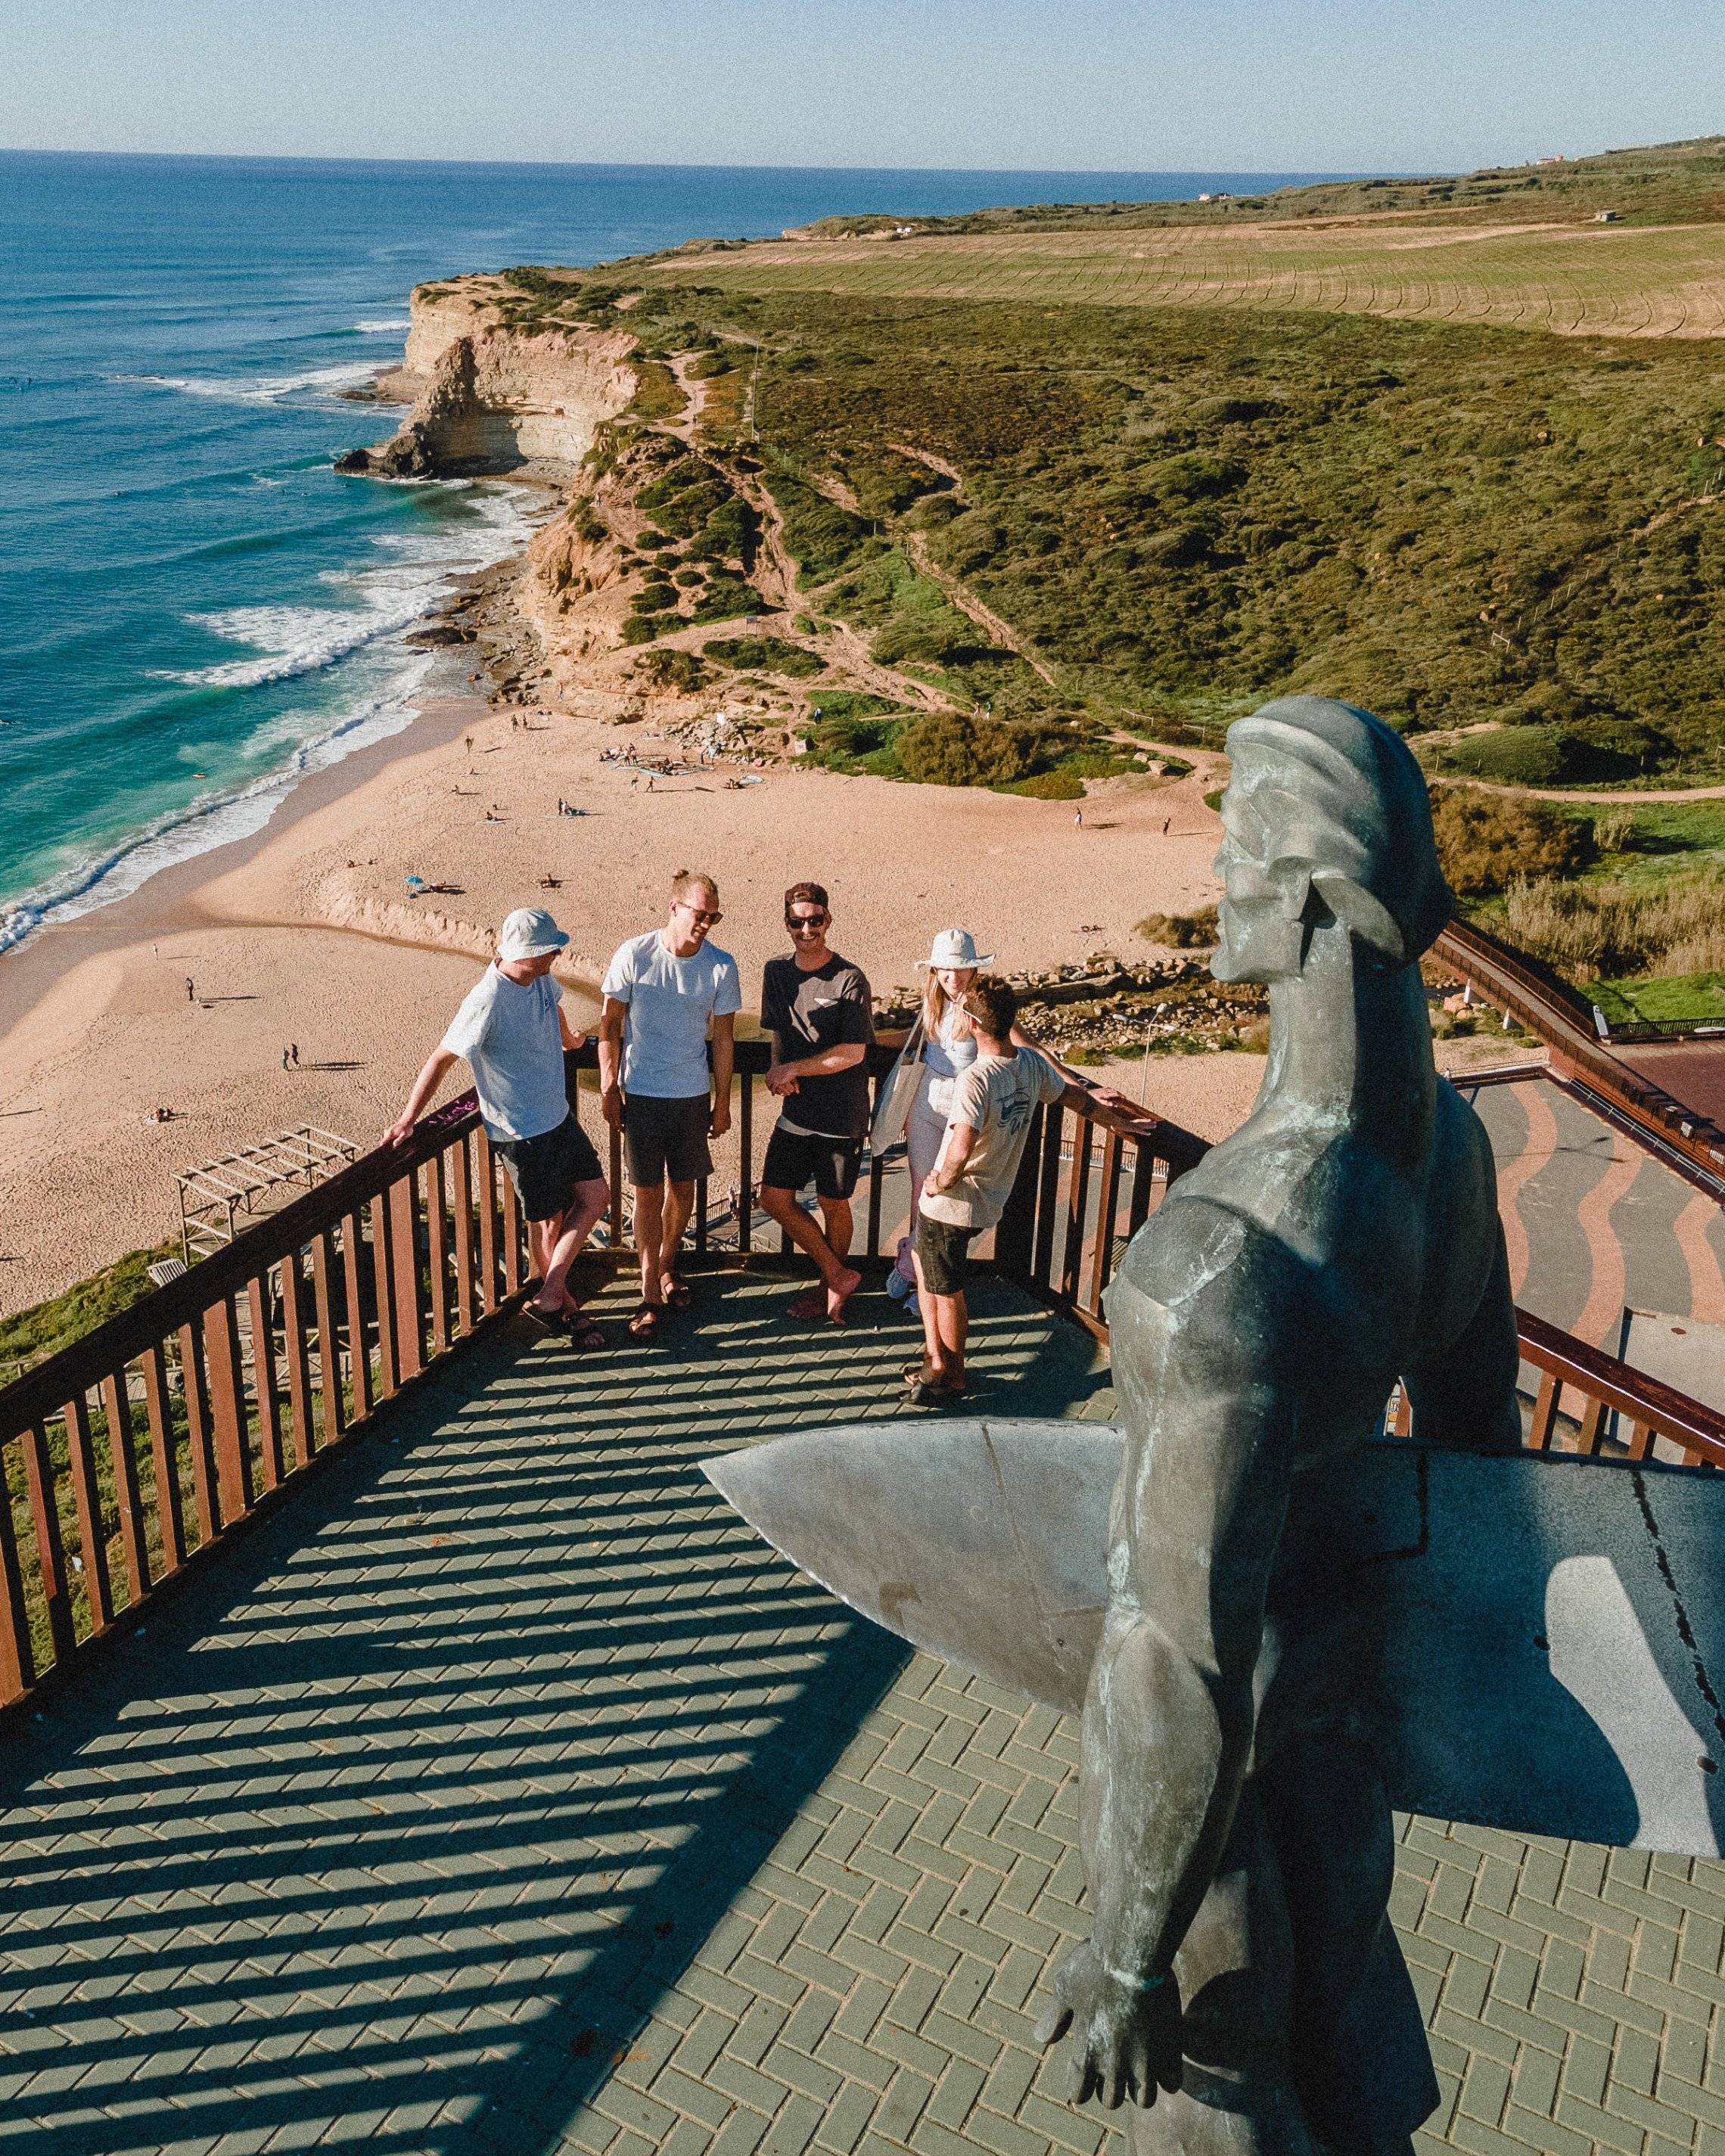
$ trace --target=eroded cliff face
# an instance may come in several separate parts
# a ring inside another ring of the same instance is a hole
[[[484,288],[441,287],[427,297],[413,294],[404,367],[379,386],[388,393],[413,398],[412,410],[393,439],[377,448],[354,451],[337,462],[341,470],[394,477],[460,475],[534,469],[552,477],[571,476],[591,447],[598,425],[624,412],[635,393],[635,374],[628,362],[636,341],[625,331],[561,329],[531,332],[501,326]]]

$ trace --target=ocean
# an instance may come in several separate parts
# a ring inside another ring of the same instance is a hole
[[[0,166],[0,952],[45,919],[70,917],[134,889],[158,867],[261,827],[297,778],[403,726],[441,660],[400,640],[452,575],[501,558],[524,536],[522,495],[499,482],[393,484],[335,475],[336,454],[392,431],[393,412],[339,396],[399,357],[411,286],[432,277],[526,262],[592,263],[701,235],[758,237],[835,212],[939,213],[1045,200],[1181,199],[1202,191],[1246,192],[1326,176],[920,172],[362,162],[5,152]]]

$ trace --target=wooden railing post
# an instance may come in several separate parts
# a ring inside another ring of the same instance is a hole
[[[100,1395],[108,1430],[115,1499],[127,1575],[129,1602],[140,1601],[151,1585],[144,1518],[136,1459],[131,1443],[131,1414],[126,1371],[122,1370],[103,1379]]]
[[[200,1545],[209,1543],[217,1531],[214,1459],[211,1445],[208,1398],[198,1329],[189,1323],[179,1328],[182,1401],[186,1414],[194,1500]]]
[[[417,1170],[410,1169],[391,1187],[388,1200],[393,1245],[396,1359],[398,1378],[403,1380],[418,1375],[424,1366],[424,1306],[419,1264]]]
[[[48,1629],[56,1664],[64,1664],[75,1650],[75,1627],[52,1469],[52,1458],[44,1428],[34,1424],[22,1434],[28,1490],[38,1555],[38,1566],[44,1597]]]
[[[284,1259],[281,1267],[284,1348],[287,1383],[287,1400],[294,1466],[303,1467],[313,1455],[316,1442],[300,1255],[296,1250]]]
[[[254,1392],[257,1405],[259,1447],[264,1488],[276,1488],[282,1479],[280,1399],[274,1342],[270,1287],[268,1276],[254,1277],[246,1288],[251,1329]]]
[[[377,1343],[377,1397],[380,1401],[390,1398],[398,1387],[399,1377],[393,1287],[393,1214],[388,1197],[381,1194],[370,1201],[370,1223]]]
[[[158,1527],[165,1575],[177,1570],[185,1559],[182,1512],[165,1354],[159,1340],[146,1349],[142,1360],[146,1415],[150,1432]]]
[[[0,1704],[8,1704],[23,1696],[35,1681],[35,1666],[17,1543],[11,1491],[3,1479],[0,1477]]]
[[[226,1527],[250,1510],[254,1496],[247,1434],[245,1399],[237,1330],[231,1300],[224,1295],[204,1312],[204,1342],[217,1473],[220,1525]]]
[[[101,1632],[111,1623],[113,1607],[106,1549],[107,1537],[95,1467],[87,1403],[82,1391],[76,1393],[64,1409],[69,1470],[78,1523],[83,1580],[92,1633]]]

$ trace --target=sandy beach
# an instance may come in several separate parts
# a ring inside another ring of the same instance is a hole
[[[572,937],[562,976],[583,1015],[615,944],[664,920],[670,872],[702,867],[718,877],[726,916],[716,937],[741,961],[747,999],[757,995],[762,961],[784,947],[780,895],[789,880],[813,875],[832,891],[834,945],[864,965],[879,993],[910,985],[935,928],[963,924],[1007,970],[1147,952],[1133,924],[1153,911],[1183,912],[1213,899],[1217,819],[1203,803],[1203,774],[1174,783],[1127,778],[1094,784],[1076,829],[1071,804],[771,766],[735,791],[723,767],[647,783],[600,752],[675,752],[643,728],[473,702],[431,706],[412,729],[305,783],[263,833],[162,874],[127,900],[35,936],[0,963],[0,1313],[32,1303],[133,1248],[177,1234],[177,1174],[235,1147],[310,1123],[366,1147],[374,1142],[490,949],[495,924],[516,904],[547,903]],[[1237,1124],[1258,1087],[1261,1058],[1230,1054],[1152,1059],[1151,1106],[1213,1137]],[[408,875],[444,888],[412,896]],[[1136,1097],[1142,1073],[1133,1065],[1121,1081]]]

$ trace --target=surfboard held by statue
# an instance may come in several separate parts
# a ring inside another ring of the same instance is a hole
[[[1697,1856],[1718,1856],[1725,1839],[1725,1478],[1706,1471],[1535,1455],[1481,1457],[1387,1441],[1353,1455],[1327,1496],[1325,1625],[1358,1674],[1352,1688],[1398,1809],[1516,1831]],[[1078,1421],[900,1419],[798,1433],[702,1462],[710,1481],[765,1538],[855,1609],[944,1660],[1069,1712],[1080,1712],[1102,1629],[1108,1512],[1122,1453],[1118,1428]]]

